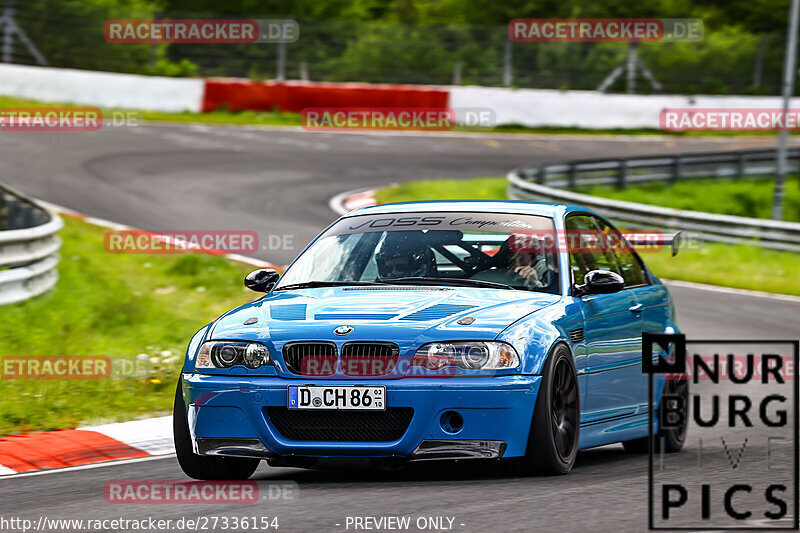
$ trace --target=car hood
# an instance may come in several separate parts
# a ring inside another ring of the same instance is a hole
[[[527,315],[559,300],[558,295],[517,290],[450,287],[411,287],[399,286],[383,287],[367,286],[305,289],[273,292],[259,300],[235,309],[219,318],[212,327],[208,339],[240,339],[269,341],[278,351],[285,342],[300,340],[330,340],[334,341],[379,340],[391,341],[403,346],[439,340],[491,340],[512,323]],[[338,326],[350,326],[353,331],[343,337],[333,333]],[[470,324],[459,324],[458,321],[467,317],[475,319]]]

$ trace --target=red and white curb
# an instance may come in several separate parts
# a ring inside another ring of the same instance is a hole
[[[339,215],[343,215],[358,208],[370,206],[379,204],[374,197],[376,189],[370,189],[366,190],[360,189],[353,191],[348,191],[335,196],[329,200],[329,206],[333,211]]]
[[[176,453],[173,440],[172,416],[159,417],[125,422],[107,424],[83,428],[83,430],[97,432],[117,441],[142,451],[149,455],[167,455]]]
[[[85,427],[76,429],[41,432],[0,438],[0,477],[9,475],[46,470],[75,467],[93,463],[156,456],[171,455],[175,453],[172,437],[172,416]]]

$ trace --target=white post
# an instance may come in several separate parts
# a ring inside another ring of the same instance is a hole
[[[504,47],[504,54],[503,77],[502,84],[506,87],[510,87],[513,81],[512,64],[512,43],[510,39],[506,36]]]
[[[14,12],[14,8],[15,0],[9,0],[4,10],[2,18],[0,18],[0,24],[3,28],[2,62],[7,63],[13,62],[11,56],[13,48],[13,36],[14,26],[12,23]]]
[[[800,0],[792,0],[790,11],[790,17],[785,57],[783,87],[783,121],[785,126],[794,86],[796,53],[797,43],[798,20],[800,4]],[[779,144],[777,156],[777,170],[773,197],[772,218],[776,220],[783,220],[784,189],[787,170],[787,163],[788,129],[784,128],[779,134]]]
[[[277,56],[276,79],[278,81],[285,81],[286,77],[285,65],[286,59],[286,42],[278,42]]]

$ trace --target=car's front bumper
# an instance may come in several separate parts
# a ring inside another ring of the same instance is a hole
[[[290,380],[274,377],[254,377],[183,374],[183,392],[188,411],[189,425],[195,453],[279,459],[304,458],[394,458],[404,460],[511,457],[524,455],[541,376],[507,376],[464,378],[369,380],[369,386],[386,386],[388,408],[405,407],[414,409],[410,423],[400,438],[389,442],[330,441],[308,441],[290,440],[281,434],[267,413],[267,407],[287,407],[287,385],[312,384],[305,380]],[[455,432],[446,430],[442,422],[442,414],[451,411],[458,413],[464,421],[461,429]],[[343,386],[366,383],[353,380],[332,381],[326,379],[324,385]]]

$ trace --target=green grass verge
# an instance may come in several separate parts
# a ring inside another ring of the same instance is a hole
[[[755,246],[708,243],[696,249],[684,249],[675,258],[665,252],[645,255],[645,260],[656,275],[667,278],[738,288],[795,295],[800,296],[800,288],[795,281],[796,273],[800,271],[800,254],[768,250]],[[760,181],[687,183],[672,189],[662,185],[658,194],[633,187],[623,191],[610,188],[593,188],[590,192],[610,197],[689,209],[705,208],[713,212],[752,216],[768,214],[768,194],[771,190],[771,181]],[[467,180],[436,180],[405,183],[376,191],[376,199],[382,203],[428,200],[487,199],[506,199],[506,182],[505,178],[479,178]],[[787,185],[787,218],[800,221],[800,194],[797,190],[797,179],[792,179]]]
[[[300,114],[296,113],[240,111],[234,112],[219,110],[208,113],[196,113],[188,112],[174,113],[151,111],[141,111],[141,120],[148,121],[190,123],[241,125],[287,126],[301,126]],[[44,102],[8,96],[0,96],[0,109],[7,107],[84,107],[71,104]]]
[[[755,179],[738,181],[720,180],[705,180],[678,182],[673,186],[663,182],[644,184],[622,190],[607,186],[578,189],[581,192],[608,198],[639,203],[659,205],[680,209],[759,218],[770,218],[774,183],[772,179]],[[788,221],[800,221],[800,188],[797,177],[792,177],[786,181],[785,192],[784,219]]]
[[[74,427],[87,424],[133,419],[137,417],[170,413],[176,382],[188,341],[193,333],[228,309],[253,299],[253,293],[242,287],[243,276],[253,268],[211,255],[134,255],[105,253],[103,245],[104,229],[72,219],[65,219],[66,226],[61,233],[64,243],[58,268],[60,279],[52,291],[28,301],[2,307],[3,327],[0,331],[0,355],[84,355],[146,357],[150,368],[147,374],[132,378],[104,379],[0,379],[0,435]]]
[[[506,178],[477,178],[464,180],[427,180],[408,182],[377,190],[374,198],[380,203],[406,202],[410,201],[429,200],[489,199],[506,199]]]

